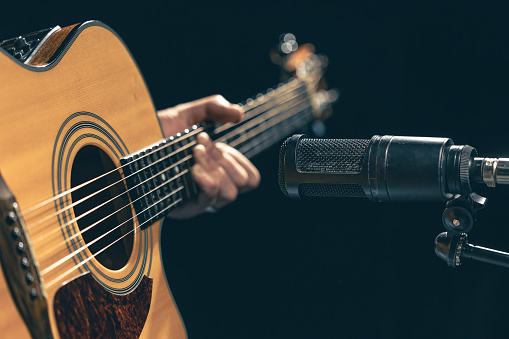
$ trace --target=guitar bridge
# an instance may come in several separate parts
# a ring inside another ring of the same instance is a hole
[[[41,281],[38,269],[38,264],[32,251],[26,227],[14,197],[0,174],[0,260],[2,269],[12,297],[33,338],[52,338],[49,320],[45,289]]]

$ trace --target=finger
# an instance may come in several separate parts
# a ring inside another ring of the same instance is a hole
[[[213,205],[217,202],[220,188],[220,184],[217,169],[213,169],[214,163],[209,158],[205,146],[199,144],[194,147],[193,152],[195,163],[191,169],[192,176],[200,188],[197,199],[192,199],[187,201],[181,206],[170,213],[170,217],[177,219],[184,219],[204,213],[206,207]]]
[[[217,168],[213,168],[214,166],[213,161],[208,154],[206,149],[204,145],[199,144],[194,147],[193,152],[195,163],[191,169],[193,177],[196,182],[203,192],[212,199],[219,194],[220,184],[220,177],[213,172],[218,170]]]
[[[175,107],[171,107],[163,110],[158,111],[158,117],[165,137],[169,137],[174,134],[178,132],[182,131],[192,125],[187,123],[186,119],[179,119],[180,113]]]
[[[209,197],[204,191],[199,191],[197,199],[193,199],[186,201],[183,205],[173,211],[168,215],[172,218],[177,219],[187,219],[191,217],[199,215],[205,212],[205,208],[208,206],[214,206],[217,199]]]
[[[247,175],[247,179],[244,185],[240,186],[239,192],[243,192],[251,190],[255,188],[259,185],[261,178],[260,174],[257,168],[241,153],[237,150],[222,143],[217,143],[216,147],[222,150],[224,154],[234,159],[234,161],[242,167]]]
[[[237,162],[228,152],[223,151],[230,147],[220,143],[214,144],[210,138],[206,133],[200,133],[197,139],[198,143],[203,144],[211,158],[218,163],[218,165],[222,167],[226,173],[226,174],[233,182],[236,186],[240,187],[244,187],[247,183],[249,177],[247,172],[242,165]]]
[[[201,172],[201,165],[197,165],[195,165],[195,176],[197,183],[201,189],[198,199],[197,204],[203,209],[208,206],[212,206],[218,208],[220,208],[236,200],[238,193],[238,188],[225,172],[223,168],[219,167],[214,172],[215,179],[213,183],[209,180],[202,180],[208,176],[213,177]],[[196,169],[199,169],[197,173]]]
[[[222,95],[214,95],[204,98],[175,106],[175,109],[179,112],[185,115],[188,126],[199,123],[205,120],[209,119],[222,124],[228,122],[237,122],[242,119],[243,111],[242,107],[236,104],[232,104],[226,100]]]
[[[216,207],[221,207],[235,200],[238,194],[238,189],[232,178],[228,174],[225,169],[215,160],[211,154],[211,148],[216,148],[208,136],[206,133],[200,133],[198,140],[199,144],[194,148],[195,164],[192,169],[193,176],[198,185],[209,199],[204,207],[212,204]],[[216,149],[215,151],[220,152]]]
[[[222,201],[226,203],[233,201],[237,197],[238,191],[238,186],[244,186],[248,178],[247,172],[231,156],[223,154],[216,146],[206,133],[200,133],[197,137],[197,141],[199,145],[204,147],[205,155],[201,160],[206,161],[208,170],[210,171],[214,170],[220,184],[218,198]]]
[[[221,166],[225,171],[228,176],[233,182],[237,187],[241,188],[245,187],[248,181],[249,177],[248,173],[241,164],[239,164],[237,160],[230,154],[226,152],[222,152],[220,159],[216,160]]]

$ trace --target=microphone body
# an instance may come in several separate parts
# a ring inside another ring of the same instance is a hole
[[[477,153],[473,147],[466,145],[458,146],[449,138],[391,136],[374,136],[370,139],[312,139],[302,135],[294,135],[286,140],[280,150],[279,185],[284,194],[297,199],[309,197],[366,197],[374,201],[418,201],[449,200],[456,194],[468,194],[472,193],[470,172],[475,172],[476,179],[482,177],[481,171],[482,163],[473,161]]]

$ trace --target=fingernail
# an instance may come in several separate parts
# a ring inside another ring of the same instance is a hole
[[[238,118],[236,122],[239,122],[243,120],[244,112],[243,107],[237,104],[232,104],[231,107],[239,111],[240,113]]]
[[[193,151],[195,158],[204,160],[205,158],[206,160],[206,150],[204,145],[200,144],[199,144],[195,146]]]
[[[205,144],[210,140],[210,138],[207,133],[203,132],[199,134],[198,133],[197,140],[198,144],[206,145]]]
[[[203,171],[200,166],[199,166],[196,165],[192,167],[192,170],[194,175],[200,177],[198,176],[202,176],[203,172]]]

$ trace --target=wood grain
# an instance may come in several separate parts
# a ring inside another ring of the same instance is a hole
[[[58,327],[61,338],[96,338],[100,337],[119,338],[138,338],[144,326],[150,307],[152,292],[152,279],[145,277],[135,291],[125,296],[119,296],[109,293],[96,282],[91,275],[87,273],[62,286],[55,295],[54,309],[57,316]]]
[[[32,66],[42,66],[48,64],[59,50],[64,44],[64,40],[68,37],[72,30],[76,28],[80,24],[76,24],[69,26],[65,27],[53,33],[41,47],[32,57],[28,64]]]
[[[95,134],[104,139],[107,134],[129,152],[134,152],[162,139],[162,134],[148,90],[140,73],[129,52],[115,33],[101,23],[88,23],[70,31],[73,37],[64,40],[72,45],[62,50],[65,54],[37,70],[22,66],[4,53],[0,51],[0,70],[3,78],[12,80],[0,82],[0,125],[5,129],[0,135],[0,166],[5,182],[16,197],[22,212],[55,195],[54,185],[58,180],[70,187],[70,171],[60,173],[54,172],[55,156],[60,150],[69,156],[69,167],[79,149],[88,145],[99,147],[119,166],[118,156],[102,140],[86,136]],[[80,256],[73,256],[42,276],[42,281],[46,288],[51,326],[54,337],[59,338],[57,317],[53,311],[54,298],[60,287],[87,271],[109,290],[131,293],[144,275],[152,279],[152,302],[140,338],[186,338],[186,331],[167,285],[160,257],[159,244],[160,223],[156,222],[147,231],[135,231],[132,254],[124,268],[117,270],[110,270],[100,264],[84,246],[85,242],[75,231],[79,228],[73,224],[64,228],[61,213],[40,224],[41,218],[55,212],[55,204],[50,204],[24,217],[41,272],[74,251],[67,239],[67,231],[76,236]],[[0,330],[9,337],[27,337],[26,328],[13,304],[5,283],[0,274]],[[85,127],[72,135],[73,149],[63,144],[59,135],[73,131],[72,126],[80,123],[84,126],[94,123],[97,128]],[[79,112],[90,112],[96,117],[75,114]],[[82,264],[86,257],[87,262],[78,269],[77,265]],[[74,216],[71,209],[69,218]],[[136,220],[133,227],[139,226]],[[70,193],[67,198],[72,202]]]

